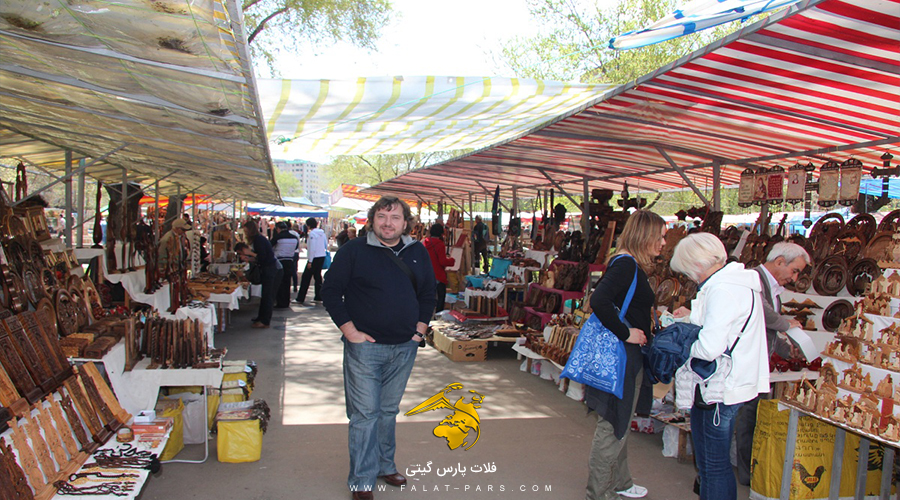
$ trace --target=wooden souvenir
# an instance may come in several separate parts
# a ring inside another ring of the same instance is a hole
[[[826,208],[834,205],[839,200],[839,192],[840,172],[839,165],[835,162],[827,162],[820,170],[818,189],[818,204]]]
[[[58,289],[54,298],[54,308],[56,312],[56,317],[59,335],[62,337],[69,335],[78,331],[79,321],[77,307],[73,301],[71,296],[66,290]]]
[[[74,375],[64,383],[66,391],[71,397],[73,402],[89,431],[94,441],[98,444],[104,443],[106,439],[102,439],[103,431],[103,426],[100,422],[96,412],[89,401],[77,376]]]
[[[840,185],[838,199],[844,204],[851,204],[857,201],[859,197],[862,171],[862,163],[857,159],[851,158],[842,163]]]
[[[0,493],[2,493],[4,499],[17,500],[33,500],[34,496],[26,478],[23,469],[20,467],[12,450],[12,446],[8,444],[0,437],[0,477],[5,478],[0,483]]]
[[[54,378],[59,385],[72,374],[71,365],[61,348],[56,334],[46,330],[39,320],[39,313],[28,311],[18,316],[26,330],[32,337],[43,343],[51,354],[51,363],[54,367]]]
[[[83,357],[93,359],[102,359],[109,351],[113,347],[118,343],[118,340],[113,337],[103,336],[98,338],[84,349]]]
[[[42,396],[54,390],[57,386],[54,381],[46,359],[51,356],[50,353],[42,352],[39,353],[37,349],[25,333],[24,329],[16,316],[12,316],[1,321],[2,326],[8,332],[12,344],[19,354],[22,360],[27,363],[26,367],[31,374],[33,379],[43,392]]]
[[[81,376],[90,378],[93,382],[103,400],[112,412],[118,422],[126,424],[132,417],[121,405],[111,389],[101,375],[94,362],[88,362],[81,366]]]
[[[68,453],[68,455],[74,459],[79,452],[80,447],[73,436],[72,431],[69,424],[66,420],[61,405],[51,396],[44,398],[49,406],[48,411],[56,425],[57,431],[60,437],[61,441]]]
[[[131,371],[138,362],[144,358],[141,350],[141,342],[142,336],[140,335],[141,331],[132,317],[125,326],[125,371]]]
[[[893,381],[892,377],[889,373],[878,383],[874,392],[879,397],[887,399],[891,399],[893,395]]]
[[[60,404],[66,415],[66,418],[73,432],[81,447],[82,451],[87,451],[93,445],[88,438],[81,420],[75,409],[72,401],[70,397],[60,389],[61,398],[61,403]]]
[[[880,428],[879,435],[884,439],[895,442],[900,441],[900,418],[894,415],[889,415],[883,418],[884,426]]]
[[[73,289],[69,291],[72,303],[72,310],[75,315],[76,331],[81,331],[88,325],[92,318],[86,302],[81,294]]]
[[[18,273],[12,270],[8,271],[8,287],[10,291],[10,298],[9,309],[15,313],[24,312],[28,307],[28,300],[24,281]]]
[[[89,377],[82,376],[81,371],[76,368],[76,373],[92,406],[97,412],[104,427],[114,433],[123,423],[118,422],[114,414],[100,394],[93,380]]]
[[[56,428],[52,425],[52,421],[48,412],[43,407],[42,402],[36,404],[40,412],[34,416],[34,424],[40,428],[52,455],[56,462],[62,468],[68,461],[68,456],[62,445],[60,436]]]
[[[40,399],[42,392],[35,382],[18,352],[6,328],[0,327],[0,362],[11,380],[12,380],[19,393],[27,399],[30,404]]]
[[[23,425],[31,441],[32,448],[40,465],[45,477],[47,478],[47,482],[51,482],[58,471],[56,464],[50,455],[50,452],[46,442],[37,424],[29,417],[25,417]]]
[[[32,269],[26,269],[22,274],[23,283],[25,288],[25,295],[31,305],[36,307],[39,301],[45,297],[45,292],[40,272]]]
[[[8,408],[12,413],[18,416],[22,415],[28,408],[28,404],[25,400],[19,393],[3,366],[0,366],[0,407]]]
[[[28,478],[30,484],[34,491],[39,491],[43,489],[49,480],[45,481],[37,460],[33,451],[27,440],[26,433],[18,424],[18,421],[14,419],[11,427],[12,431],[12,438],[20,464]]]
[[[35,312],[35,314],[40,325],[51,339],[60,337],[59,336],[56,319],[55,309],[53,308],[52,304],[49,300],[41,303]]]

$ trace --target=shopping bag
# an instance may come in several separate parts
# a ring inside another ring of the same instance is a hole
[[[618,398],[622,399],[624,386],[626,355],[624,344],[621,340],[600,322],[596,315],[592,314],[582,327],[575,344],[560,378],[565,378],[580,383],[589,385],[595,388],[614,395]]]
[[[627,356],[624,344],[618,337],[602,324],[595,314],[591,315],[583,325],[564,369],[560,377],[591,386],[622,399]],[[635,292],[637,283],[637,264],[633,279],[617,318],[631,328],[624,318]],[[618,255],[610,262],[610,266],[616,259],[629,255]]]
[[[322,268],[323,269],[329,269],[331,264],[332,259],[331,256],[331,252],[326,250],[324,262]]]

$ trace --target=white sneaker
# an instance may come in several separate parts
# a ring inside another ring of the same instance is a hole
[[[647,488],[635,484],[627,490],[617,492],[620,496],[631,498],[642,498],[646,496],[648,492]]]

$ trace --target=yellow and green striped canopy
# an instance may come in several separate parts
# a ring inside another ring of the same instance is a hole
[[[260,103],[274,157],[299,157],[420,152],[480,148],[521,134],[600,96],[612,86],[588,85],[513,78],[451,77],[426,76],[361,78],[354,80],[259,80]]]

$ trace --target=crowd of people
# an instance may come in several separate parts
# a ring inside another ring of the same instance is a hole
[[[274,223],[271,240],[263,236],[256,221],[243,224],[249,247],[241,249],[242,260],[257,262],[263,269],[263,292],[254,328],[269,327],[273,308],[287,308],[301,250],[305,244],[307,256],[295,301],[304,305],[310,283],[314,283],[313,303],[322,303],[341,333],[350,461],[347,484],[354,500],[371,500],[377,479],[398,487],[407,483],[394,462],[396,415],[420,345],[433,315],[444,308],[447,279],[445,268],[455,263],[446,253],[443,224],[435,222],[421,242],[409,236],[415,221],[407,204],[394,197],[383,197],[370,208],[365,232],[345,223],[334,239],[337,250],[331,257],[327,237],[316,219],[307,219],[301,231],[284,222]],[[698,294],[689,307],[674,312],[700,327],[698,340],[691,346],[691,360],[675,374],[679,397],[690,408],[694,451],[698,470],[694,491],[704,500],[727,500],[736,498],[736,481],[745,482],[747,464],[740,464],[737,480],[728,454],[734,431],[738,427],[738,462],[749,462],[757,401],[769,393],[768,358],[779,347],[777,334],[794,323],[777,313],[782,288],[799,276],[810,260],[803,248],[790,242],[774,245],[765,264],[751,270],[728,259],[722,241],[707,233],[692,233],[676,244],[670,267],[698,284]],[[647,278],[665,244],[667,226],[661,216],[646,210],[635,210],[626,223],[604,273],[589,299],[593,313],[625,346],[625,380],[622,398],[587,386],[584,401],[598,416],[591,447],[586,492],[588,500],[616,500],[645,497],[649,491],[634,482],[627,459],[627,435],[639,400],[653,388],[644,372],[643,350],[653,340],[655,295]],[[484,223],[476,219],[473,234],[473,258],[487,269]],[[711,375],[698,376],[704,366],[713,366]]]

